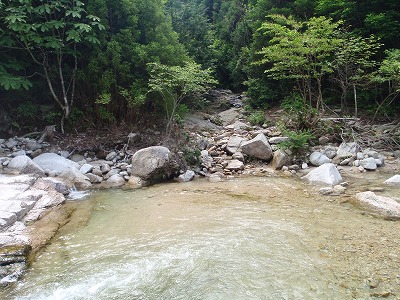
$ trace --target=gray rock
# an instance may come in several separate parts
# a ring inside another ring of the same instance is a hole
[[[11,149],[17,146],[18,145],[18,141],[17,141],[14,139],[10,139],[5,143],[3,144],[7,147],[5,148]]]
[[[361,160],[365,158],[363,153],[362,152],[358,152],[356,155],[356,159],[359,160]]]
[[[350,158],[347,158],[341,161],[340,164],[341,166],[352,165],[353,165],[354,160],[355,161],[353,157],[348,157]]]
[[[359,161],[359,165],[365,169],[368,170],[375,170],[377,169],[377,165],[375,159],[372,157],[370,157]]]
[[[79,162],[85,160],[85,157],[83,155],[75,153],[76,154],[74,154],[70,157],[70,161],[71,160],[74,162]]]
[[[334,158],[337,154],[337,150],[336,147],[331,146],[327,146],[324,151],[325,156],[326,156],[330,159]]]
[[[178,166],[175,161],[173,161],[171,152],[168,148],[161,146],[154,146],[146,148],[137,151],[132,157],[132,175],[137,176],[151,183],[167,179],[174,175],[177,171]]]
[[[21,150],[17,151],[13,153],[12,152],[12,157],[20,156],[24,156],[26,155],[26,151],[24,150]]]
[[[201,166],[205,168],[210,169],[212,167],[213,163],[214,162],[213,157],[210,156],[208,151],[206,150],[202,150],[201,153],[200,158],[201,162]]]
[[[380,155],[377,151],[373,150],[367,150],[363,152],[365,153],[365,155],[369,156],[367,157],[372,157],[376,159],[380,157]]]
[[[232,157],[234,159],[235,159],[239,160],[243,162],[244,161],[244,157],[243,153],[239,152],[237,152],[233,154]]]
[[[120,175],[119,174],[115,174],[113,175],[107,179],[106,183],[111,187],[118,187],[123,186],[126,182],[124,178]]]
[[[115,175],[120,173],[121,170],[117,168],[113,169],[112,169],[104,175],[103,176],[104,179],[107,180],[111,177]]]
[[[128,186],[133,189],[141,188],[145,184],[141,178],[135,176],[131,176],[128,181]]]
[[[179,182],[188,182],[192,180],[195,176],[195,172],[191,170],[187,170],[186,172],[180,175],[179,176],[177,179]]]
[[[104,163],[101,163],[100,167],[102,174],[106,174],[106,173],[110,172],[111,168],[111,167],[108,163],[102,162]]]
[[[368,191],[367,192],[357,193],[353,201],[355,205],[359,206],[364,209],[365,209],[373,214],[380,216],[386,219],[396,219],[396,220],[400,219],[400,204],[394,199],[387,197],[376,195],[374,192]]]
[[[17,156],[12,159],[8,164],[8,168],[17,170],[21,173],[26,174],[35,174],[40,176],[44,176],[45,175],[44,170],[27,156],[23,155],[24,156]]]
[[[384,158],[382,157],[378,158],[375,158],[375,162],[378,167],[384,166]]]
[[[319,139],[319,144],[321,145],[325,145],[329,142],[329,138],[325,136],[321,136]]]
[[[289,140],[289,137],[272,137],[269,139],[269,143],[272,144],[278,144]]]
[[[336,185],[342,182],[342,178],[339,172],[334,164],[330,163],[326,163],[311,171],[305,176],[301,178],[303,178],[307,180],[311,183],[319,184]]]
[[[398,175],[395,175],[383,182],[386,183],[384,184],[396,186],[400,186],[400,175],[396,174]]]
[[[267,161],[272,159],[273,156],[273,152],[269,143],[266,137],[263,133],[260,133],[253,139],[242,144],[242,152],[247,155],[253,157]]]
[[[308,164],[306,163],[302,163],[301,168],[302,169],[304,170],[309,168]]]
[[[211,174],[208,178],[209,182],[214,183],[220,182],[223,181],[223,175],[218,173],[214,173],[216,174]]]
[[[93,174],[94,173],[87,173],[86,175],[92,184],[93,183],[100,183],[104,180],[103,179],[101,176]],[[101,175],[101,170],[100,173]]]
[[[228,170],[232,171],[236,171],[243,170],[244,168],[244,163],[241,161],[234,159],[229,161],[227,166],[225,168]]]
[[[101,177],[103,173],[102,172],[100,168],[100,166],[95,166],[92,171],[93,174],[97,176]],[[86,176],[88,175],[87,173]]]
[[[393,152],[393,156],[397,158],[400,158],[400,150],[397,150]]]
[[[74,183],[77,188],[84,189],[88,188],[91,185],[89,179],[79,171],[79,164],[53,153],[45,153],[40,155],[33,159],[35,163],[45,170],[49,170],[57,173],[59,177],[60,177]]]
[[[320,166],[326,163],[330,163],[331,161],[329,158],[320,152],[314,152],[310,155],[309,160],[310,158],[310,163],[314,165],[315,166]]]
[[[290,164],[291,160],[289,155],[283,150],[279,150],[281,149],[278,150],[274,152],[272,161],[271,166],[275,169],[277,170],[282,169],[283,166]]]
[[[106,157],[107,162],[108,161],[112,161],[113,159],[117,157],[118,154],[114,151],[110,152]]]
[[[238,136],[233,136],[227,141],[226,152],[231,155],[232,155],[237,152],[243,143],[247,141],[247,140],[242,137]]]
[[[34,151],[44,148],[42,147],[44,146],[36,141],[32,140],[28,142],[27,141],[26,148],[29,150]]]
[[[33,188],[44,191],[53,190],[57,191],[57,192],[62,194],[65,195],[69,194],[69,193],[73,187],[70,182],[66,182],[58,178],[48,177],[46,178],[40,178],[34,183]]]
[[[80,167],[79,171],[83,174],[85,175],[86,174],[92,171],[94,167],[93,165],[89,164],[84,164]]]
[[[342,159],[354,156],[360,151],[360,147],[357,143],[354,142],[350,143],[341,143],[337,151],[337,155],[336,156],[340,159]]]
[[[70,152],[63,150],[59,152],[59,155],[64,158],[68,158],[70,154]]]

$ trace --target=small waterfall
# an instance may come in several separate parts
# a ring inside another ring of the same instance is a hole
[[[78,191],[75,186],[76,185],[73,185],[69,192],[68,196],[67,194],[67,199],[70,200],[81,200],[89,196],[90,195],[90,191],[84,190],[86,191]]]

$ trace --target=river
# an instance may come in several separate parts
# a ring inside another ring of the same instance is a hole
[[[226,182],[212,183],[202,180],[185,183],[162,184],[139,190],[107,190],[93,192],[89,198],[80,202],[77,212],[69,224],[62,229],[54,240],[37,258],[20,282],[0,292],[0,298],[11,299],[272,299],[371,299],[378,297],[400,299],[399,223],[378,219],[363,213],[349,204],[346,197],[320,196],[300,180],[266,176],[234,179]]]

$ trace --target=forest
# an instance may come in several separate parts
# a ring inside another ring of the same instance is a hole
[[[361,113],[375,120],[390,120],[399,115],[400,71],[400,2],[396,0],[381,1],[373,0],[169,0],[4,0],[0,2],[0,121],[3,132],[18,133],[56,123],[60,132],[125,124],[144,126],[148,123],[165,121],[167,132],[191,110],[204,108],[208,101],[202,95],[211,88],[224,88],[248,95],[246,110],[262,111],[274,106],[285,106],[307,115],[332,111],[341,116],[357,117]],[[305,121],[304,127],[311,126]]]

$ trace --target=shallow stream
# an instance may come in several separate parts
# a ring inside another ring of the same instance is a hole
[[[266,176],[236,179],[220,183],[211,183],[201,180],[183,184],[171,183],[134,191],[112,190],[94,192],[87,200],[81,200],[80,207],[72,220],[36,260],[20,282],[0,293],[1,299],[297,299],[374,299],[380,297],[400,299],[400,223],[378,219],[365,214],[350,205],[345,197],[320,196],[299,180]]]

